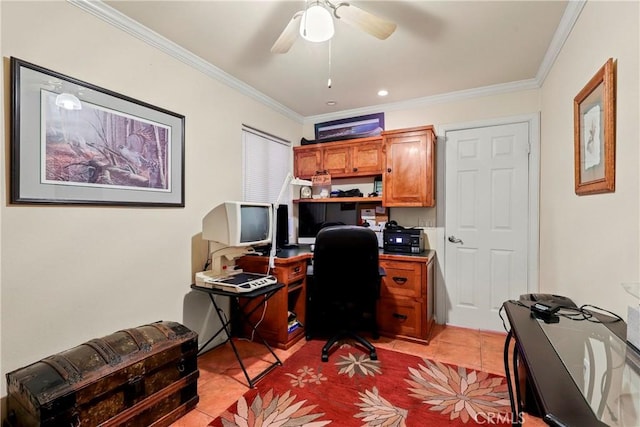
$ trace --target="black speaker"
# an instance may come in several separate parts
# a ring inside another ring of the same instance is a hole
[[[277,215],[276,222],[277,226],[276,235],[276,248],[282,248],[289,244],[289,228],[288,205],[279,205],[277,209]]]

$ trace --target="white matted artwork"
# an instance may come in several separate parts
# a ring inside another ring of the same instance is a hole
[[[574,159],[575,191],[577,195],[584,195],[615,191],[615,77],[616,63],[611,57],[592,78],[574,99]]]
[[[11,116],[11,203],[82,204],[178,207],[184,207],[184,116],[151,105],[15,58],[11,58],[12,105]]]

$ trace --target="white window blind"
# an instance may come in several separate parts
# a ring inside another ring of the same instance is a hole
[[[254,202],[275,203],[285,178],[292,168],[292,151],[290,142],[249,127],[243,124],[243,196],[245,201]],[[291,204],[291,192],[290,188],[284,194],[280,204]]]

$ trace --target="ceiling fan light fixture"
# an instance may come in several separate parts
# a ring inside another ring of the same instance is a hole
[[[324,7],[318,4],[314,4],[305,11],[300,23],[300,35],[306,40],[313,42],[323,42],[332,38],[334,34],[334,28],[333,19],[330,12]]]
[[[80,100],[74,95],[69,93],[60,93],[56,98],[55,103],[58,107],[69,110],[80,110],[82,107]]]

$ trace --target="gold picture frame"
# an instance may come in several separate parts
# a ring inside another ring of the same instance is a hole
[[[616,62],[610,57],[574,99],[574,146],[575,168],[575,194],[580,195],[596,194],[615,191],[615,86]]]

